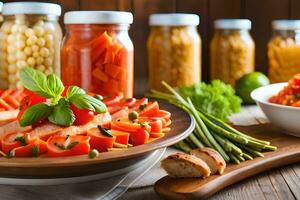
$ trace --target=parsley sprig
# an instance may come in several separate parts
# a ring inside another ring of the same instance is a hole
[[[70,104],[73,104],[77,107],[81,109],[85,109],[99,113],[106,113],[106,108],[105,104],[98,99],[88,95],[85,92],[82,88],[75,86],[70,86],[65,97],[61,95],[64,90],[64,86],[62,82],[59,77],[54,74],[51,74],[47,76],[41,72],[29,67],[21,69],[20,74],[21,82],[25,88],[39,95],[48,99],[46,103],[40,103],[32,106],[26,109],[22,116],[20,120],[20,126],[26,126],[34,124],[44,119],[48,119],[52,123],[64,126],[68,126],[72,125],[75,120],[75,116],[70,108]]]

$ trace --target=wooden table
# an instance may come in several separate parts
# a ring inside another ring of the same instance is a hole
[[[253,177],[233,185],[215,194],[210,200],[217,200],[221,199],[232,200],[240,199],[245,200],[259,200],[263,199],[272,200],[278,199],[285,200],[296,199],[300,199],[300,163],[292,165],[270,171]],[[252,125],[260,123],[269,123],[268,121],[258,107],[254,106],[248,106],[243,108],[239,114],[234,115],[231,119],[234,124],[239,125]],[[155,193],[152,187],[148,187],[146,188],[137,189],[133,190],[129,190],[121,199],[139,199],[143,198],[143,200],[151,199],[162,199],[157,195]]]

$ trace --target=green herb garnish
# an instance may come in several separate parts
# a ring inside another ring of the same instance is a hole
[[[300,98],[300,93],[297,93],[295,96],[295,98]]]
[[[38,157],[39,155],[39,147],[35,145],[35,146],[32,147],[32,153],[33,157]]]
[[[27,144],[26,140],[24,136],[19,136],[15,138],[15,142],[16,141],[20,142],[22,146],[26,146]]]
[[[93,97],[86,94],[84,90],[79,87],[75,86],[70,86],[65,97],[62,97],[61,94],[64,90],[64,86],[59,77],[53,74],[47,76],[39,71],[29,67],[25,67],[20,71],[20,75],[21,81],[24,87],[29,90],[34,92],[43,97],[48,98],[47,103],[42,103],[34,105],[28,108],[23,114],[20,121],[20,126],[26,126],[34,124],[42,120],[47,118],[52,123],[64,126],[68,126],[72,125],[75,120],[74,115],[70,108],[70,104],[73,104],[80,109],[84,109],[99,113],[106,113],[106,108],[105,104],[98,99]]]
[[[14,157],[14,151],[10,150],[6,155],[7,158],[11,158]]]
[[[110,132],[112,131],[106,128],[104,128],[99,125],[97,126],[101,133],[106,136],[111,137],[113,137],[112,133]]]
[[[188,87],[181,87],[179,90],[180,92],[185,98],[188,97],[192,100],[192,102],[195,106],[195,107],[220,119],[224,121],[227,121],[230,115],[240,111],[241,104],[242,100],[237,96],[235,95],[235,91],[230,85],[223,82],[219,80],[214,80],[209,84],[203,83],[205,82],[200,82],[192,86]]]
[[[71,149],[75,146],[79,144],[79,142],[77,141],[75,141],[66,146],[62,145],[63,144],[54,143],[54,145],[60,149],[64,150]]]

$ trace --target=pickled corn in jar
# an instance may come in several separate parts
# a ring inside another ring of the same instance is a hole
[[[268,51],[269,73],[269,77],[271,82],[284,82],[288,81],[291,77],[300,72],[300,20],[276,20],[272,22],[273,34],[268,44]]]
[[[210,74],[211,80],[219,79],[233,86],[235,85],[235,81],[242,77],[243,75],[254,71],[255,50],[255,46],[252,38],[249,32],[251,28],[251,21],[246,19],[222,19],[214,21],[215,30],[213,38],[210,45],[210,64],[211,70]]]
[[[20,81],[19,72],[21,68],[28,66],[39,70],[47,74],[55,72],[59,75],[60,71],[60,45],[62,37],[62,32],[58,22],[58,18],[61,14],[61,8],[58,4],[30,2],[17,2],[15,3],[5,3],[3,7],[4,22],[1,27],[0,50],[0,88],[14,88],[20,86]]]
[[[201,39],[197,31],[197,27],[199,24],[199,16],[194,14],[181,14],[152,14],[149,21],[151,29],[147,44],[148,50],[149,74],[150,88],[158,90],[166,90],[160,82],[165,81],[173,87],[190,86],[200,81],[201,79]]]
[[[103,95],[103,96],[122,95],[126,98],[131,98],[133,95],[133,44],[128,34],[129,26],[133,21],[133,17],[131,13],[127,12],[111,11],[73,11],[65,13],[64,22],[66,25],[66,34],[64,38],[62,52],[62,81],[67,85],[76,85],[81,87],[87,91]]]

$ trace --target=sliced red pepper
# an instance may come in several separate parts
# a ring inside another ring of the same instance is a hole
[[[91,137],[90,144],[92,149],[96,149],[101,152],[104,152],[108,150],[108,148],[112,148],[113,146],[114,141],[115,143],[116,137],[114,136],[112,137],[102,134],[98,128],[93,128],[87,131],[87,135]]]
[[[149,102],[146,106],[146,107],[142,109],[139,113],[139,116],[143,117],[144,116],[155,116],[155,114],[159,112],[159,106],[157,102],[155,101],[153,102]]]
[[[118,143],[125,145],[128,145],[129,139],[129,135],[131,135],[127,132],[120,131],[116,130],[110,130],[112,131],[112,135],[116,137],[115,142]]]
[[[89,142],[90,138],[89,136],[85,136],[79,135],[71,136],[55,135],[50,137],[47,141],[48,154],[52,157],[59,157],[68,156],[81,155],[88,154],[90,150],[90,146]],[[67,139],[69,140],[68,144],[67,145],[65,144]],[[71,137],[70,138],[70,139],[67,138]]]

